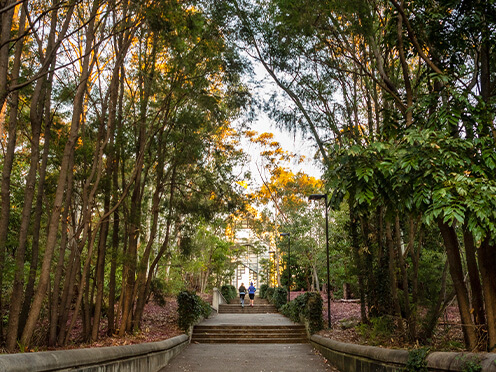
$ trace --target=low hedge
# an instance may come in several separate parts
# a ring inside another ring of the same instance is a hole
[[[185,332],[188,333],[190,327],[196,323],[201,317],[208,318],[212,310],[209,304],[204,301],[197,295],[193,292],[187,291],[183,291],[178,294],[177,298],[178,308],[178,313],[179,317],[178,322],[179,327]]]
[[[323,301],[319,292],[307,292],[281,307],[280,311],[294,322],[301,322],[305,324],[311,334],[315,333],[323,329],[324,326],[322,317]]]
[[[267,284],[263,284],[260,286],[259,297],[262,299],[266,299],[267,289],[269,288]]]
[[[280,308],[287,303],[287,299],[288,293],[286,288],[281,287],[277,287],[276,289],[275,287],[272,297],[269,301],[273,303],[276,307],[278,309]]]
[[[272,299],[275,289],[274,287],[268,287],[265,294],[265,298],[270,302],[272,301]]]
[[[237,292],[236,288],[232,285],[223,285],[221,288],[221,292],[225,299],[228,303],[233,299],[237,297]]]

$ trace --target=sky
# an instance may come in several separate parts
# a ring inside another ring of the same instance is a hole
[[[283,150],[305,157],[306,161],[300,164],[291,164],[290,168],[295,173],[302,171],[308,175],[316,178],[320,178],[322,174],[322,170],[313,158],[317,150],[313,140],[303,139],[301,133],[295,134],[277,127],[275,122],[271,119],[263,111],[259,111],[257,118],[254,122],[250,123],[250,129],[260,133],[269,132],[274,134],[274,140],[280,143]],[[276,91],[283,96],[284,94],[276,85],[260,63],[253,61],[255,74],[253,81],[246,82],[252,90],[254,95],[267,99]],[[246,166],[251,172],[253,186],[260,186],[262,183],[256,165],[261,163],[261,158],[259,154],[260,149],[255,145],[251,144],[248,140],[244,139],[242,142],[243,149],[250,155],[250,163]]]

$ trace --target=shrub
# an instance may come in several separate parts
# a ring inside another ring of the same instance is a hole
[[[378,345],[382,344],[384,340],[390,339],[393,332],[395,328],[394,319],[390,316],[383,316],[379,317],[370,317],[370,324],[365,324],[363,323],[358,326],[358,330],[362,336],[368,339],[371,345]]]
[[[266,297],[268,286],[267,284],[264,284],[260,286],[260,290],[259,295],[260,298],[265,299]]]
[[[233,299],[237,297],[237,293],[236,288],[232,285],[223,285],[221,288],[221,292],[225,299],[228,303]]]
[[[414,349],[409,351],[407,363],[406,364],[404,370],[408,372],[428,372],[426,357],[429,352],[429,348],[420,348],[418,349]]]
[[[315,333],[323,329],[322,311],[323,303],[321,295],[316,292],[308,292],[299,296],[289,303],[281,307],[280,311],[294,322],[303,322],[307,325],[308,329],[311,334]]]
[[[202,316],[206,318],[210,315],[211,309],[209,304],[204,301],[198,296],[195,293],[187,291],[183,291],[178,294],[177,298],[178,306],[178,316],[179,314],[178,325],[183,331],[188,332],[191,326],[195,324],[200,318]]]
[[[277,309],[281,308],[283,305],[287,303],[287,297],[288,293],[286,289],[286,288],[281,287],[276,287],[272,296],[271,302],[275,305]]]
[[[275,289],[274,287],[268,287],[266,291],[266,294],[265,295],[267,300],[270,302],[272,301],[272,299]]]

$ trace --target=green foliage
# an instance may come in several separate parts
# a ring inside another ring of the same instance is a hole
[[[206,318],[210,315],[211,311],[210,305],[201,299],[199,296],[192,292],[188,291],[183,291],[178,294],[177,298],[178,306],[178,312],[179,316],[178,323],[179,326],[183,331],[188,332],[191,326],[195,324],[202,316]]]
[[[232,285],[223,285],[221,288],[221,292],[224,297],[228,303],[233,299],[237,297],[237,292],[236,288]]]
[[[459,358],[462,362],[463,367],[462,368],[462,372],[480,372],[482,371],[482,367],[480,358],[477,356],[468,356],[462,355],[457,357],[458,360]]]
[[[266,297],[268,286],[269,288],[268,284],[262,284],[260,287],[259,296],[261,299],[265,299]]]
[[[270,302],[272,302],[273,294],[274,296],[275,288],[273,287],[268,287],[266,291],[266,299]]]
[[[280,308],[285,304],[287,303],[288,292],[286,288],[282,287],[278,287],[274,289],[274,292],[269,300],[271,302],[279,309]]]
[[[362,336],[368,340],[371,345],[379,345],[383,342],[381,341],[390,339],[394,329],[395,329],[394,320],[391,316],[384,315],[384,316],[370,318],[370,324],[361,323],[358,327],[358,331]]]
[[[285,315],[295,322],[304,322],[308,327],[309,332],[312,334],[322,330],[324,326],[322,316],[323,301],[319,292],[306,292],[290,302],[284,305],[280,309],[281,313]]]
[[[429,348],[420,348],[418,349],[414,349],[409,351],[408,359],[406,364],[404,370],[408,372],[428,372],[426,358],[430,350]]]

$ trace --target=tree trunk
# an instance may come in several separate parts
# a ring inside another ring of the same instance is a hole
[[[60,327],[59,319],[63,310],[65,302],[63,297],[59,300],[60,284],[63,272],[65,260],[65,254],[67,247],[69,237],[67,231],[68,219],[72,196],[73,186],[73,173],[71,172],[69,176],[65,207],[62,216],[61,234],[62,234],[59,251],[59,255],[54,277],[53,292],[51,298],[51,304],[52,302],[50,317],[49,342],[49,346],[55,346],[57,342],[57,324]],[[72,259],[69,259],[69,263],[66,272],[71,272],[71,267],[75,257],[71,254]],[[69,282],[72,287],[74,282]],[[72,165],[74,161],[72,159],[71,164]]]
[[[410,340],[414,340],[416,338],[415,329],[415,325],[416,319],[412,319],[410,299],[409,294],[409,290],[408,275],[406,269],[406,265],[402,249],[402,238],[400,221],[398,213],[396,214],[395,221],[396,243],[396,247],[398,260],[398,264],[400,268],[402,281],[405,318],[406,318],[408,330],[408,336]],[[412,224],[410,233],[414,235],[414,230]],[[410,236],[411,241],[413,242],[413,238],[414,237]],[[413,223],[412,219],[409,220]]]
[[[78,251],[79,247],[74,239],[71,244],[72,248],[66,273],[70,273],[66,278],[64,285],[64,289],[60,305],[59,316],[59,332],[57,338],[58,345],[64,345],[68,328],[67,323],[73,298],[76,279],[76,275],[80,270],[80,266],[81,252]],[[74,312],[71,316],[78,316]]]
[[[484,327],[486,322],[484,308],[483,292],[479,276],[479,270],[477,264],[475,242],[474,244],[473,236],[464,225],[463,234],[464,244],[466,255],[467,268],[470,282],[471,298],[474,320],[478,337],[480,339],[485,330],[480,327]]]
[[[65,146],[51,215],[49,220],[48,229],[49,232],[47,238],[45,252],[40,274],[39,282],[21,339],[22,344],[28,346],[30,343],[48,286],[50,278],[51,263],[59,229],[58,230],[64,193],[66,186],[68,173],[74,171],[68,167],[78,135],[83,106],[84,96],[86,92],[87,81],[89,77],[89,70],[91,51],[93,47],[95,15],[98,8],[98,0],[94,1],[85,42],[87,42],[81,69],[82,73],[79,85],[76,92],[71,126],[69,135]]]
[[[119,210],[117,209],[113,213],[114,218],[112,236],[112,249],[111,268],[109,282],[109,298],[108,321],[108,334],[112,336],[115,332],[116,323],[115,318],[116,273],[117,267],[117,260],[119,248],[119,231],[120,219]],[[120,159],[120,149],[118,149],[116,145],[117,141],[113,138],[111,140],[111,145],[114,160],[111,172],[113,179],[112,191],[113,193],[113,200],[118,200],[118,192],[119,188],[118,179],[118,174]],[[120,87],[119,96],[119,102],[117,118],[118,128],[118,134],[122,132],[124,85],[124,76],[125,72],[123,67],[121,67]]]
[[[19,324],[19,318],[22,305],[24,285],[24,273],[25,255],[29,229],[31,221],[32,207],[36,189],[37,174],[39,158],[39,144],[43,119],[43,114],[45,102],[46,86],[46,78],[41,78],[37,83],[33,93],[30,109],[31,133],[30,165],[28,174],[26,179],[23,208],[21,222],[19,230],[19,243],[16,254],[16,266],[9,311],[9,319],[7,331],[6,347],[8,351],[13,351],[17,344],[17,339]]]
[[[9,54],[12,26],[15,9],[13,6],[12,8],[0,14],[1,23],[0,26],[0,138],[3,138],[4,134],[4,129],[6,108],[6,100],[9,93],[8,80],[9,72],[8,74],[9,64]],[[1,9],[3,9],[15,2],[11,0],[6,1],[0,1]],[[23,23],[20,27],[24,27]],[[22,44],[21,40],[18,44]]]
[[[440,316],[445,307],[447,302],[445,298],[446,294],[446,283],[448,268],[448,262],[446,260],[441,279],[441,287],[436,304],[431,308],[427,312],[426,319],[423,323],[424,325],[420,333],[420,339],[425,342],[427,340],[431,339],[435,328],[438,322]]]
[[[386,240],[388,248],[389,256],[389,275],[391,287],[391,295],[393,303],[394,309],[394,313],[397,318],[398,322],[398,327],[401,333],[404,334],[404,328],[400,305],[397,290],[397,282],[395,266],[395,254],[391,223],[388,220],[386,223]]]
[[[7,148],[3,158],[3,162],[2,177],[0,193],[1,204],[0,205],[0,314],[3,314],[3,281],[6,245],[10,215],[10,194],[11,176],[15,152],[17,136],[17,115],[19,99],[18,91],[12,93],[9,119],[8,138]],[[12,74],[12,83],[16,84],[19,76],[21,61],[23,43],[24,39],[17,41],[16,46],[11,74]],[[0,62],[0,92],[6,89],[6,84],[7,72],[2,77],[2,69],[8,66],[8,44],[3,44],[2,40],[3,47],[0,51],[0,60],[4,57],[4,50],[7,51],[7,66],[3,65],[4,61]],[[26,18],[25,10],[22,7],[19,25],[19,34],[24,33]],[[0,324],[0,344],[3,344],[3,320]],[[0,137],[2,134],[3,123],[0,123]],[[5,15],[1,15],[3,25]]]
[[[24,295],[24,299],[20,316],[19,323],[18,334],[22,334],[23,329],[28,315],[31,304],[31,300],[34,293],[34,289],[39,260],[40,230],[43,207],[43,199],[45,192],[44,188],[50,147],[51,116],[50,114],[52,85],[53,83],[53,73],[49,73],[47,81],[48,87],[45,96],[45,130],[44,141],[45,139],[42,162],[40,169],[36,203],[35,205],[34,218],[32,229],[32,251],[28,281]],[[53,68],[55,65],[55,60],[52,64]]]
[[[461,319],[465,343],[468,350],[472,351],[477,349],[477,338],[473,321],[472,320],[470,310],[470,306],[467,288],[465,284],[457,236],[454,227],[438,219],[438,224],[444,241],[449,265],[450,273],[456,293]]]
[[[357,222],[355,214],[354,209],[353,203],[355,202],[354,195],[349,200],[349,204],[350,226],[351,230],[350,232],[352,244],[353,256],[356,265],[358,269],[358,278],[359,290],[361,309],[361,318],[362,322],[366,323],[367,321],[366,305],[365,290],[365,285],[363,267],[362,261],[359,252],[360,247],[359,242],[357,228]]]
[[[479,252],[479,267],[482,279],[482,287],[484,295],[485,305],[487,320],[487,332],[488,336],[487,345],[487,351],[492,352],[496,351],[496,269],[496,247],[489,243],[489,239],[487,238],[482,243]]]

